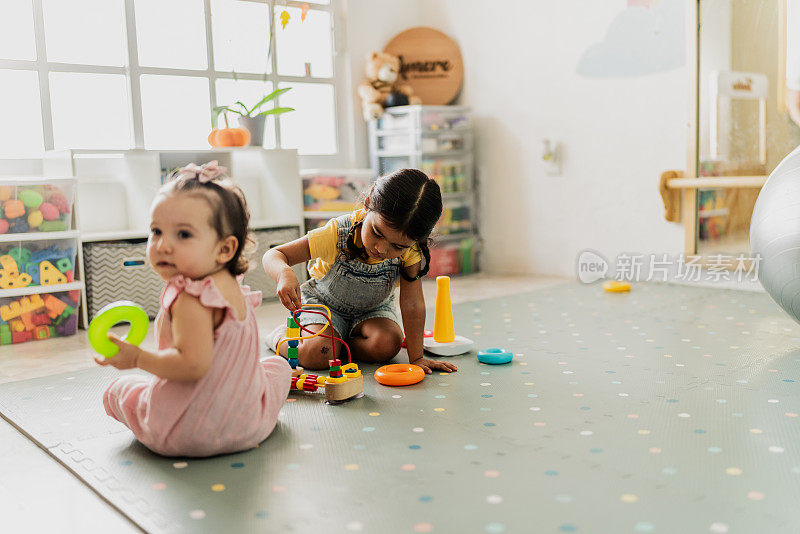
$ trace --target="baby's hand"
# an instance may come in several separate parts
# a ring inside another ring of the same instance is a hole
[[[451,363],[447,362],[428,359],[423,357],[411,362],[411,364],[419,366],[424,370],[426,374],[431,374],[433,370],[439,370],[447,372],[452,372],[457,371],[457,366]]]
[[[113,343],[119,347],[119,352],[111,358],[95,358],[96,363],[102,366],[110,365],[120,370],[135,368],[137,367],[137,362],[140,351],[139,347],[123,340],[114,334],[109,332],[107,336]]]
[[[289,311],[293,311],[301,307],[301,294],[299,282],[294,272],[290,269],[286,269],[281,275],[278,281],[277,288],[277,295],[282,303]]]

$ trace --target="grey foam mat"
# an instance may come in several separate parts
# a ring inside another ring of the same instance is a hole
[[[436,373],[413,387],[391,388],[378,385],[371,376],[376,366],[365,366],[365,397],[337,406],[326,405],[319,394],[293,394],[282,410],[278,428],[257,450],[207,459],[162,458],[139,445],[125,427],[105,415],[100,396],[117,371],[96,369],[0,385],[0,412],[138,525],[150,532],[447,532],[793,532],[798,530],[800,487],[800,394],[800,329],[764,294],[657,284],[638,284],[630,294],[605,294],[599,286],[570,285],[454,306],[457,333],[475,339],[479,347],[501,346],[514,350],[514,362],[504,366],[479,365],[473,354],[454,358],[460,370],[450,376]]]

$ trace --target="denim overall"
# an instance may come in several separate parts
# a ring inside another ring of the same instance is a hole
[[[388,259],[376,264],[368,264],[356,259],[348,259],[345,253],[348,234],[353,225],[352,214],[337,217],[338,228],[337,243],[338,255],[330,269],[322,279],[311,279],[301,286],[302,303],[324,304],[331,309],[333,328],[346,339],[351,336],[353,328],[365,320],[378,317],[384,317],[400,324],[395,304],[394,291],[400,275],[401,258]],[[303,325],[327,323],[326,319],[317,314],[301,314],[299,318]]]

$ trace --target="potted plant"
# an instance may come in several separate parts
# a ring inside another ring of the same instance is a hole
[[[259,111],[263,105],[273,100],[280,95],[290,90],[292,88],[282,88],[274,91],[264,97],[251,108],[247,108],[240,100],[229,106],[217,106],[212,109],[212,126],[216,127],[216,123],[220,114],[230,112],[239,115],[239,123],[241,127],[247,129],[250,133],[250,146],[259,146],[263,145],[264,126],[266,115],[277,115],[295,110],[294,108],[286,107],[276,107],[263,111]]]

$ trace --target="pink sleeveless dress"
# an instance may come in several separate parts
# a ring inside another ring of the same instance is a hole
[[[162,295],[161,308],[155,322],[158,347],[162,349],[174,346],[172,332],[170,307],[182,291],[197,297],[204,307],[225,309],[223,320],[215,330],[212,362],[207,374],[197,381],[185,382],[158,378],[153,376],[127,375],[116,378],[102,397],[107,414],[126,425],[140,442],[155,452],[167,456],[199,457],[241,451],[255,447],[269,435],[276,424],[279,411],[288,395],[291,381],[291,369],[284,357],[272,356],[259,363],[260,345],[254,309],[261,303],[261,292],[250,292],[248,287],[242,288],[247,310],[245,319],[239,322],[235,311],[222,295],[210,277],[196,281],[178,275],[169,281]]]

